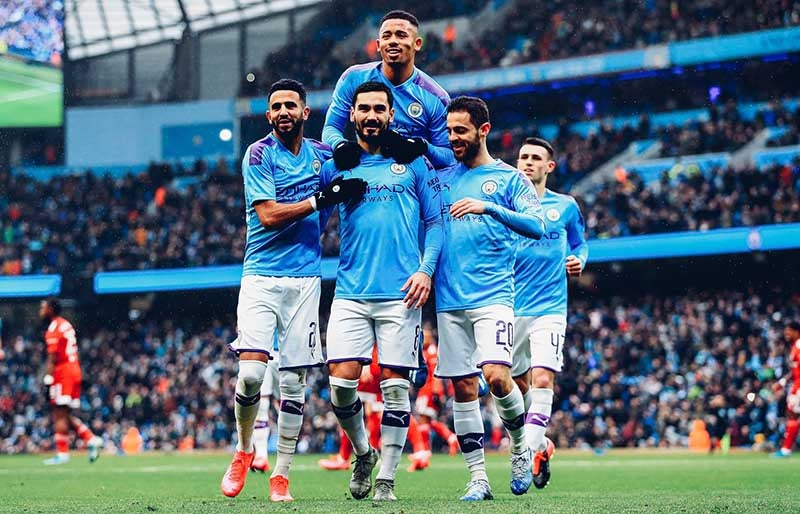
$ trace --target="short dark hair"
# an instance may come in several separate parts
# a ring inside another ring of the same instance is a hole
[[[383,92],[387,95],[389,107],[393,108],[394,97],[390,88],[384,83],[377,81],[367,81],[358,86],[353,94],[352,103],[355,107],[357,96],[362,93],[373,92]]]
[[[304,104],[306,103],[307,93],[305,87],[301,82],[291,79],[280,79],[271,85],[268,95],[268,100],[275,91],[292,91],[297,92]]]
[[[787,327],[793,330],[800,332],[800,322],[796,321],[791,321],[786,324],[786,328]]]
[[[406,11],[402,10],[393,10],[384,15],[380,21],[379,25],[381,25],[386,21],[392,19],[400,19],[405,20],[411,23],[415,28],[419,29],[419,20],[412,14]]]
[[[62,306],[60,300],[57,298],[52,296],[47,298],[43,301],[51,308],[53,315],[57,316],[61,314],[62,310]]]
[[[555,155],[553,147],[548,141],[542,138],[538,137],[527,137],[522,144],[538,146],[545,148],[548,151],[550,160],[553,160]]]
[[[448,113],[457,112],[468,112],[471,122],[477,127],[489,122],[489,112],[487,104],[481,99],[477,97],[465,96],[459,96],[451,101],[447,110]]]

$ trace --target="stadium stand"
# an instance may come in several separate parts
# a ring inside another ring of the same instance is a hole
[[[703,419],[716,438],[730,430],[732,446],[752,446],[758,433],[775,443],[779,433],[778,411],[784,404],[770,391],[773,381],[787,372],[781,333],[783,319],[799,316],[798,298],[785,289],[757,291],[711,290],[695,293],[658,295],[647,293],[623,297],[587,298],[583,294],[570,308],[565,370],[557,385],[552,426],[559,448],[648,447],[686,447],[692,419]],[[145,314],[134,313],[112,326],[78,329],[84,378],[84,406],[92,425],[118,447],[129,427],[137,426],[147,449],[175,450],[187,436],[193,438],[196,448],[227,448],[235,434],[231,408],[237,361],[224,347],[233,337],[233,316],[207,318],[171,312]],[[6,337],[6,360],[0,363],[0,374],[8,379],[0,383],[0,453],[23,453],[50,449],[50,426],[39,413],[46,411],[47,396],[38,379],[44,356],[37,333],[23,332]],[[329,407],[327,376],[319,369],[310,374],[305,422],[299,448],[301,452],[331,452],[335,447],[338,429]],[[494,418],[494,445],[500,443],[502,430],[499,420]],[[449,395],[437,401],[444,407],[450,399]]]
[[[710,2],[673,2],[662,0],[643,2],[620,0],[609,2],[582,2],[575,0],[562,0],[547,10],[531,0],[509,0],[509,5],[496,25],[486,27],[481,24],[481,31],[453,33],[446,23],[442,33],[426,32],[424,21],[454,15],[460,12],[477,14],[485,2],[441,2],[444,7],[429,13],[422,8],[415,12],[422,22],[421,33],[425,41],[419,63],[429,74],[444,74],[614,51],[676,41],[796,25],[800,24],[800,2],[770,1],[756,8],[751,2],[740,1],[717,4]],[[333,48],[334,39],[323,40],[311,37],[291,50],[287,48],[266,57],[264,70],[255,73],[261,78],[262,87],[287,73],[316,88],[332,86],[344,67],[377,59],[376,55],[360,44],[354,54],[340,58],[328,52],[306,52],[302,50],[312,43],[317,48]],[[336,18],[343,26],[355,14],[348,8],[350,2],[336,2]],[[373,1],[372,32],[376,31],[378,13],[386,12],[386,2]],[[259,94],[258,89],[243,83],[242,96]],[[302,52],[303,59],[298,59],[298,52]],[[453,8],[462,3],[461,10]]]

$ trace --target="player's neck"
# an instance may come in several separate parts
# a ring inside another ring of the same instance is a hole
[[[360,147],[367,153],[373,155],[380,154],[381,146],[377,144],[371,144],[367,142],[359,137],[357,141]]]
[[[382,73],[393,85],[397,86],[405,82],[413,75],[414,69],[414,65],[413,61],[405,65],[401,66],[393,66],[389,65],[384,62],[382,68]]]
[[[303,137],[302,130],[298,132],[297,136],[291,139],[285,139],[280,135],[277,132],[273,131],[276,138],[284,147],[295,155],[295,156],[299,154]]]
[[[546,190],[546,183],[547,182],[543,181],[540,183],[533,184],[538,197],[540,200],[544,197]]]
[[[464,161],[465,166],[466,166],[470,169],[472,169],[492,163],[495,159],[489,154],[488,149],[484,146],[482,146],[475,158],[470,161]]]

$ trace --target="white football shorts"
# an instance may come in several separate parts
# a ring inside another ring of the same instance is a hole
[[[248,351],[263,353],[269,355],[275,353],[273,349],[276,332],[279,346],[278,368],[283,369],[299,368],[323,365],[324,360],[320,342],[318,313],[321,290],[321,281],[319,277],[273,277],[248,275],[242,278],[237,311],[237,339],[229,344],[229,348],[236,353]]]
[[[327,332],[327,363],[352,361],[371,362],[373,346],[377,343],[378,355],[378,362],[381,366],[398,369],[416,369],[418,365],[418,351],[421,351],[421,309],[408,309],[402,300],[373,301],[333,298]]]
[[[514,339],[513,335],[515,330],[513,308],[503,305],[491,305],[480,308],[437,313],[438,331],[439,337],[438,346],[439,356],[435,376],[442,378],[462,378],[480,374],[479,368],[486,364],[499,364],[511,367],[511,352]]]
[[[513,350],[512,376],[516,377],[525,374],[530,368],[545,368],[557,373],[562,371],[563,363],[563,352],[566,330],[566,317],[562,315],[544,315],[542,316],[524,316],[516,317],[515,326],[515,340]]]

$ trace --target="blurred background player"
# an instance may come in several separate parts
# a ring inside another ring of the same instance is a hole
[[[322,365],[322,352],[319,346],[318,314],[320,294],[320,218],[317,212],[343,201],[360,200],[364,192],[364,181],[352,180],[338,181],[319,191],[319,173],[323,162],[330,157],[329,147],[320,143],[303,137],[303,126],[310,113],[303,84],[283,78],[270,87],[267,116],[273,129],[267,136],[248,147],[242,163],[246,209],[247,237],[237,312],[238,336],[229,346],[240,358],[235,398],[235,415],[239,439],[232,461],[222,480],[221,489],[226,496],[233,497],[240,494],[255,456],[252,437],[261,397],[261,389],[276,331],[280,345],[279,382],[281,401],[278,418],[278,456],[270,481],[270,500],[281,502],[293,501],[289,488],[289,469],[302,425],[307,367]]]
[[[363,364],[371,361],[373,346],[377,345],[378,362],[381,368],[381,390],[384,406],[381,422],[381,466],[376,478],[374,500],[394,501],[394,479],[406,439],[411,415],[408,372],[417,368],[421,326],[421,309],[430,294],[431,280],[442,245],[441,207],[433,167],[422,156],[407,165],[382,155],[382,133],[387,130],[394,116],[392,90],[382,82],[372,81],[359,85],[353,94],[350,118],[355,124],[359,146],[364,153],[359,165],[344,172],[344,176],[360,178],[368,182],[368,193],[362,203],[339,207],[341,250],[334,297],[328,325],[327,350],[333,410],[352,444],[356,459],[350,482],[350,492],[355,499],[365,498],[372,488],[372,472],[378,461],[378,453],[369,443],[357,391]],[[321,184],[330,183],[340,172],[332,161],[323,166]],[[419,230],[423,222],[424,234]]]
[[[567,277],[579,277],[588,258],[584,221],[577,203],[572,196],[557,193],[546,188],[547,177],[555,170],[554,150],[548,141],[538,138],[527,138],[519,151],[517,166],[530,180],[542,205],[547,227],[545,234],[540,240],[521,239],[518,247],[515,268],[515,340],[512,353],[512,375],[524,396],[526,415],[526,435],[529,448],[534,452],[533,473],[534,485],[538,488],[546,487],[550,477],[549,460],[554,450],[554,444],[545,434],[551,416],[555,373],[562,371],[567,312]]]
[[[439,172],[445,213],[445,242],[436,272],[436,302],[439,338],[439,357],[436,376],[452,379],[455,394],[454,411],[455,430],[471,476],[462,500],[477,501],[493,498],[485,468],[484,449],[484,426],[478,398],[478,376],[482,371],[489,385],[498,414],[509,433],[511,441],[511,489],[514,494],[523,494],[531,485],[531,452],[526,445],[524,400],[510,373],[514,318],[513,307],[514,282],[513,269],[518,237],[540,239],[545,229],[542,209],[532,185],[522,173],[490,155],[485,142],[491,129],[488,108],[480,98],[462,96],[453,100],[448,108],[447,126],[450,143],[459,164]]]
[[[429,76],[415,67],[415,56],[422,46],[422,39],[419,35],[419,22],[415,16],[405,11],[395,10],[386,14],[381,21],[377,42],[382,61],[350,66],[340,77],[335,87],[326,117],[321,139],[334,149],[333,157],[339,170],[350,169],[357,166],[363,152],[357,142],[347,140],[343,134],[349,120],[354,92],[359,85],[368,81],[378,81],[388,86],[394,95],[395,115],[389,129],[382,134],[384,155],[394,158],[398,163],[407,164],[424,154],[437,169],[454,163],[452,152],[448,144],[446,128],[446,109],[450,99],[446,91]]]
[[[270,428],[270,414],[272,403],[272,398],[275,392],[279,390],[279,372],[278,367],[279,353],[277,333],[273,345],[273,353],[270,360],[267,364],[267,368],[260,392],[261,396],[258,413],[255,419],[253,434],[253,443],[255,451],[255,456],[251,465],[253,471],[265,472],[270,470],[268,459],[268,452]]]
[[[414,451],[409,457],[411,464],[406,470],[410,472],[423,470],[429,466],[432,453],[432,431],[448,445],[449,453],[453,457],[459,450],[457,437],[445,424],[438,420],[439,411],[441,407],[440,400],[447,397],[446,386],[445,382],[438,378],[434,374],[438,360],[438,348],[435,342],[431,325],[426,322],[423,326],[423,349],[424,361],[428,371],[427,378],[424,384],[418,388],[415,406],[419,420],[418,424],[420,448],[414,447]],[[414,444],[410,435],[409,440]]]
[[[54,424],[56,455],[44,461],[45,466],[63,464],[69,461],[69,433],[70,427],[88,446],[90,463],[96,461],[100,454],[103,444],[102,439],[94,434],[80,419],[73,414],[72,409],[79,409],[82,377],[78,356],[78,347],[75,330],[69,321],[61,316],[62,308],[60,301],[52,297],[41,301],[39,315],[43,323],[47,325],[45,336],[47,351],[46,373],[44,377],[44,384],[48,386]]]
[[[784,329],[784,338],[791,346],[789,362],[792,383],[786,398],[786,424],[784,441],[780,449],[772,455],[779,457],[787,457],[791,455],[800,429],[800,322],[794,321],[788,323]],[[774,385],[775,391],[786,390],[787,378],[783,377]]]

